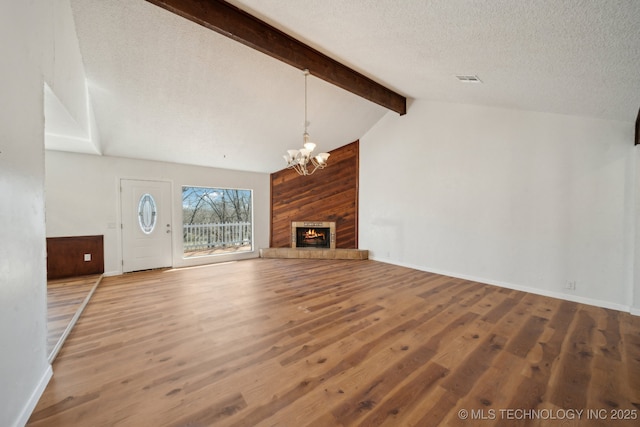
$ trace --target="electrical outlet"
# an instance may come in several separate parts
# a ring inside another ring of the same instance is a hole
[[[84,255],[84,261],[87,262],[91,261],[91,254],[87,253],[85,254]]]
[[[577,287],[576,281],[567,281],[565,284],[564,289],[567,290],[576,290],[576,285]]]

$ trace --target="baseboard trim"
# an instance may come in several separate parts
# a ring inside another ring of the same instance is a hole
[[[467,280],[530,293],[569,301],[629,313],[635,315],[640,315],[640,311],[636,314],[631,306],[579,296],[570,295],[563,293],[541,289],[483,278],[455,273],[450,272],[437,269],[432,269],[420,266],[397,262],[385,259],[371,257],[372,260],[400,266],[436,274]]]
[[[27,423],[40,398],[53,375],[52,365],[48,365],[36,387],[25,405],[22,410],[18,418],[14,424],[14,427],[24,427]]]

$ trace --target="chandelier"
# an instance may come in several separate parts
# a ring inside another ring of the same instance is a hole
[[[313,174],[318,169],[324,169],[327,165],[327,160],[330,154],[324,152],[314,156],[312,153],[316,146],[316,144],[310,141],[310,137],[307,130],[308,125],[307,116],[307,78],[309,74],[309,69],[304,69],[305,83],[305,117],[303,139],[303,148],[297,150],[293,149],[287,150],[287,154],[283,156],[287,164],[287,169],[294,169],[300,175],[304,176]]]

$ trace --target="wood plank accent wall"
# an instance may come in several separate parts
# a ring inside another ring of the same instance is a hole
[[[104,248],[102,235],[89,236],[55,237],[47,238],[47,276],[48,280],[61,278],[87,275],[92,274],[100,274],[104,272]],[[91,254],[91,261],[84,261],[84,254]]]
[[[331,151],[327,167],[310,176],[300,176],[293,170],[285,169],[271,174],[271,224],[270,247],[274,248],[291,247],[291,221],[336,221],[336,248],[345,249],[358,249],[358,187],[359,165],[359,140]]]

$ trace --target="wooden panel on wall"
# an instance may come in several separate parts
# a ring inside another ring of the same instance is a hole
[[[102,235],[90,236],[56,237],[47,238],[47,278],[52,279],[104,273],[104,248]],[[91,255],[91,261],[85,261],[85,254]]]
[[[358,244],[358,209],[359,141],[355,142],[332,151],[326,168],[310,176],[300,176],[295,171],[287,169],[271,174],[271,230],[270,247],[275,248],[290,247],[291,221],[336,221],[336,248],[347,249],[356,249]]]

